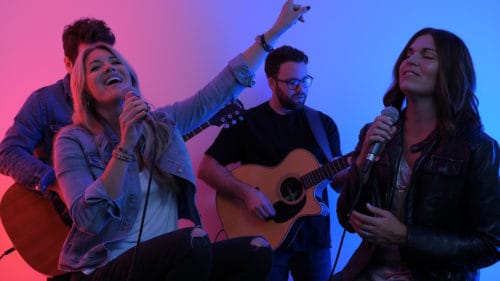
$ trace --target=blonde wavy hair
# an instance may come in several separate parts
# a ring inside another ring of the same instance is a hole
[[[93,133],[97,134],[103,130],[104,124],[104,120],[96,110],[95,105],[96,101],[88,90],[86,83],[86,67],[85,63],[90,53],[97,49],[106,50],[118,59],[127,70],[130,76],[132,86],[139,90],[139,82],[136,72],[118,51],[108,44],[101,43],[88,46],[77,58],[72,71],[70,84],[73,97],[73,104],[74,112],[72,118],[73,123],[85,127]],[[143,132],[139,142],[141,155],[146,166],[151,168],[169,144],[171,135],[170,128],[162,122],[157,122],[151,113],[151,122],[145,122]]]

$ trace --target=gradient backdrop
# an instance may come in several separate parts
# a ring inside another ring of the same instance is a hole
[[[0,137],[7,130],[19,108],[30,93],[39,87],[53,83],[65,75],[61,37],[63,26],[81,17],[90,16],[104,19],[115,32],[117,39],[116,46],[136,69],[139,74],[144,96],[153,104],[160,105],[187,97],[206,83],[236,54],[248,46],[256,36],[271,26],[284,0],[218,0],[204,1],[186,0],[104,1],[100,0],[70,1],[0,0]],[[476,69],[480,110],[486,130],[495,139],[500,140],[498,80],[500,76],[500,4],[497,0],[473,1],[404,1],[394,0],[372,1],[319,1],[305,0],[301,3],[313,6],[303,24],[299,23],[280,39],[278,45],[289,44],[304,50],[310,57],[309,72],[315,79],[311,89],[307,104],[328,114],[336,121],[340,131],[343,152],[347,153],[354,148],[359,130],[365,122],[372,121],[382,108],[381,98],[391,82],[392,67],[399,53],[411,35],[421,28],[429,26],[447,29],[459,35],[470,48]],[[45,280],[43,276],[32,270],[15,252],[0,260],[0,281]],[[197,198],[204,225],[213,239],[220,228],[214,205],[214,193],[200,180]],[[255,87],[244,92],[241,97],[246,107],[253,107],[270,97],[262,67],[257,74]],[[220,130],[216,127],[211,127],[187,143],[196,169],[201,155]],[[360,241],[356,235],[347,234],[337,271],[343,266]],[[332,215],[332,252],[335,257],[342,230]],[[482,270],[482,280],[498,280],[500,264]],[[0,226],[0,253],[12,246],[1,225]],[[0,175],[0,197],[13,182],[10,178]],[[335,202],[337,194],[331,193],[331,202]]]

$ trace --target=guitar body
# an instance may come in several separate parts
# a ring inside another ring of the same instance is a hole
[[[216,206],[221,223],[226,233],[229,238],[245,236],[260,235],[269,241],[273,249],[278,248],[284,241],[290,229],[296,220],[302,216],[321,215],[326,215],[328,211],[327,207],[316,199],[316,186],[308,187],[301,183],[300,177],[320,166],[315,158],[308,150],[298,149],[291,152],[278,166],[268,167],[257,165],[244,165],[233,170],[232,175],[239,180],[257,188],[270,200],[277,212],[276,218],[265,221],[261,220],[247,210],[243,202],[234,198],[216,194]]]
[[[19,184],[13,184],[4,194],[0,203],[0,217],[4,227],[15,248],[26,262],[34,269],[40,273],[49,276],[55,276],[65,273],[58,270],[58,264],[59,254],[66,237],[69,231],[69,227],[65,225],[53,206],[50,200],[45,198],[24,186]]]

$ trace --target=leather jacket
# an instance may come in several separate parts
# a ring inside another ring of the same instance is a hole
[[[480,129],[464,126],[459,128],[453,137],[445,138],[435,133],[412,148],[421,152],[421,157],[415,161],[405,203],[406,208],[403,223],[408,227],[407,244],[399,246],[401,259],[408,267],[414,280],[479,280],[478,269],[494,264],[500,257],[500,188],[498,176],[500,150],[497,142]],[[367,202],[389,211],[396,186],[397,174],[403,146],[403,121],[399,121],[397,125],[398,129],[380,156],[380,160],[374,163],[369,177],[365,185],[361,185],[359,178],[360,171],[353,165],[344,188],[337,202],[337,215],[342,226],[351,232],[355,232],[348,221],[348,215],[352,209],[369,214],[365,207]],[[335,280],[353,280],[368,265],[377,246],[363,240],[344,269],[337,275]],[[353,161],[358,157],[364,137],[369,126],[362,128]],[[357,192],[362,188],[358,202],[353,206]]]

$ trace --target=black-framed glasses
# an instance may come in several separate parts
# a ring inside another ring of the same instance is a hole
[[[287,84],[288,89],[292,90],[296,90],[300,84],[303,88],[307,88],[311,86],[313,79],[314,78],[310,75],[308,75],[301,79],[295,79],[281,80],[275,77],[274,79],[277,81],[282,82]]]

